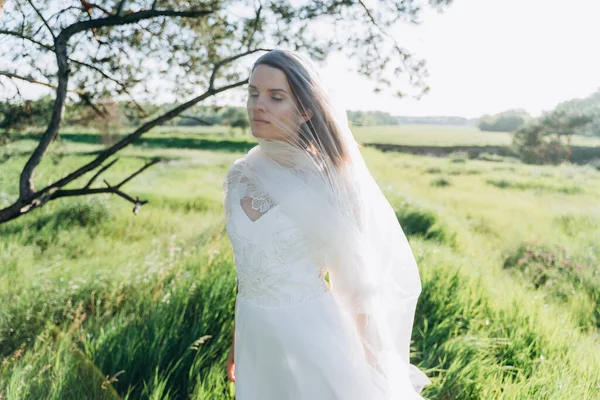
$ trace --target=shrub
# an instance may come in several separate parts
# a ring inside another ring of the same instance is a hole
[[[451,183],[447,179],[443,177],[440,177],[435,179],[430,182],[430,185],[436,187],[443,187],[450,186]]]
[[[404,202],[396,212],[396,216],[404,232],[408,236],[420,236],[426,239],[453,246],[455,245],[455,234],[451,232],[439,222],[436,214],[431,211],[416,207],[408,202]]]

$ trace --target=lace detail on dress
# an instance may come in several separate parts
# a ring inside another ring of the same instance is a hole
[[[251,205],[254,210],[258,210],[262,213],[264,213],[273,207],[274,203],[270,197],[266,196],[262,196],[260,197],[252,197]]]
[[[236,241],[238,246],[234,245],[237,274],[237,280],[239,287],[238,295],[243,298],[261,305],[269,305],[273,306],[292,302],[290,295],[285,291],[280,283],[290,274],[287,265],[282,265],[276,269],[271,268],[271,262],[265,250],[261,248],[259,244],[251,241],[245,236],[233,235],[232,242]]]
[[[324,278],[326,269],[311,258],[311,250],[303,234],[293,221],[276,207],[272,199],[243,174],[240,167],[244,164],[236,161],[229,172],[223,189],[228,191],[224,195],[227,220],[226,227],[234,252],[239,297],[249,302],[263,306],[276,306],[289,305],[317,297],[330,289]],[[251,204],[252,209],[262,214],[256,219],[250,218],[243,204]],[[243,202],[250,197],[251,201]]]
[[[246,177],[241,177],[238,188],[238,195],[241,200],[242,201],[249,198],[251,200],[250,204],[252,209],[258,211],[262,214],[266,213],[269,210],[274,206],[274,202],[272,198]]]

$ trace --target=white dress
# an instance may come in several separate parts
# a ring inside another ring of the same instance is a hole
[[[227,194],[224,200],[227,219],[226,229],[234,251],[238,290],[235,309],[235,342],[234,351],[236,400],[370,400],[383,399],[372,382],[360,340],[350,321],[344,318],[324,276],[327,270],[311,257],[311,251],[295,223],[263,192],[243,175],[243,161],[237,160],[230,170],[224,183]],[[411,389],[407,388],[407,396],[402,399],[422,399]]]

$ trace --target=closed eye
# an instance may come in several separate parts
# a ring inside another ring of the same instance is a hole
[[[276,97],[272,97],[270,98],[276,101],[282,101],[285,99]],[[249,96],[252,97],[258,97],[258,94],[256,93],[249,93]]]

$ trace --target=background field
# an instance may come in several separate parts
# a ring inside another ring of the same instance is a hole
[[[398,126],[382,126],[354,127],[353,131],[357,140],[366,143],[383,143],[409,145],[440,146],[462,145],[479,146],[487,145],[510,146],[512,134],[505,132],[491,132],[481,131],[475,126],[425,125],[400,125]],[[572,144],[578,146],[600,146],[600,138],[596,137],[574,136]]]
[[[250,135],[230,135],[225,128],[161,128],[146,135],[142,141],[125,150],[105,178],[113,184],[157,155],[166,160],[127,184],[127,192],[151,201],[134,217],[130,204],[117,197],[101,196],[54,201],[43,208],[0,227],[0,398],[109,399],[124,398],[233,399],[234,385],[226,380],[224,367],[233,327],[235,273],[230,246],[222,222],[221,183],[230,164],[255,144]],[[600,345],[600,171],[588,165],[527,166],[509,158],[494,162],[461,157],[437,158],[380,151],[364,146],[363,153],[371,171],[395,209],[419,263],[423,286],[413,333],[413,362],[426,371],[434,383],[423,394],[431,399],[595,399],[600,391]],[[362,142],[419,145],[510,145],[510,134],[479,132],[476,128],[417,126],[353,128],[357,139]],[[38,187],[93,158],[93,153],[103,148],[99,134],[73,129],[63,132],[35,176]],[[19,173],[34,143],[34,135],[0,149],[0,207],[15,199]],[[576,137],[573,143],[598,147],[600,140]]]

